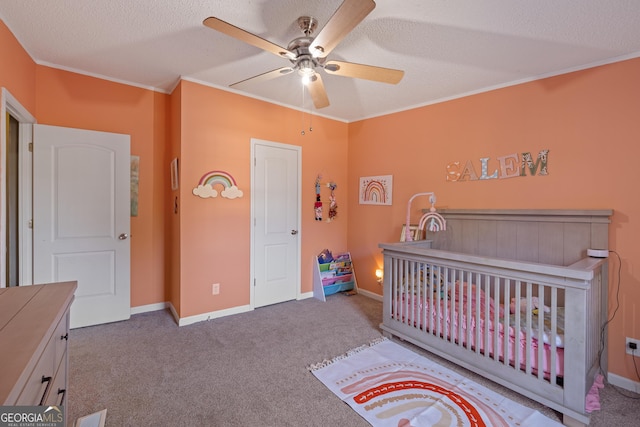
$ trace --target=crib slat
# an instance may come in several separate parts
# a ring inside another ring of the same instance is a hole
[[[435,335],[435,322],[438,316],[439,308],[434,300],[433,287],[435,283],[434,278],[433,270],[434,266],[429,264],[424,264],[423,266],[424,270],[425,282],[424,294],[425,298],[429,305],[428,329],[431,335]]]
[[[466,328],[464,331],[463,339],[465,348],[471,349],[472,327],[471,323],[472,319],[472,315],[470,315],[472,312],[471,306],[472,298],[472,287],[473,277],[471,271],[466,271],[467,282],[464,283],[465,288],[464,292],[461,294],[461,298],[465,306],[462,315],[464,318]],[[465,305],[465,300],[464,295],[467,296]]]
[[[481,315],[480,317],[481,303],[480,293],[481,287],[481,277],[479,273],[475,273],[475,280],[470,280],[470,287],[473,287],[472,283],[476,283],[474,294],[475,294],[474,315],[470,321],[471,322],[475,318],[475,327],[473,327],[472,331],[475,331],[475,351],[478,355],[480,352],[480,338],[481,330],[480,323]]]
[[[425,326],[425,330],[432,334],[434,333],[434,315],[438,316],[437,315],[437,309],[434,303],[431,292],[431,284],[429,271],[431,266],[427,264],[422,264],[421,267],[422,271],[423,283],[422,289],[423,293],[423,299],[425,306],[428,306],[428,317],[426,310],[423,320]]]
[[[525,285],[526,287],[525,296],[526,300],[525,321],[525,326],[526,330],[525,335],[525,346],[524,350],[525,354],[523,355],[525,359],[525,373],[530,374],[532,370],[532,364],[533,352],[531,348],[532,340],[532,324],[531,326],[532,318],[533,305],[532,300],[532,290],[531,283],[527,282]],[[523,285],[519,280],[518,285],[519,286]]]
[[[484,356],[488,358],[490,354],[489,341],[490,327],[489,327],[491,320],[490,301],[491,303],[493,297],[491,292],[490,285],[490,275],[484,275],[484,284],[483,288],[485,295],[485,301],[483,321],[482,336],[482,348]]]
[[[400,293],[398,287],[398,275],[399,263],[397,258],[392,258],[392,270],[390,273],[390,280],[392,292],[391,293],[391,303],[392,315],[395,316],[394,320],[398,320],[400,315],[399,310],[400,301],[402,301]]]
[[[549,379],[551,384],[556,384],[557,370],[557,304],[558,306],[557,288],[553,287],[551,288],[550,307],[550,319],[551,317],[550,327],[551,331],[550,336],[550,367],[549,371],[550,371]]]
[[[455,290],[455,269],[450,268],[446,277],[445,284],[445,290],[446,299],[444,303],[444,311],[443,316],[444,322],[443,327],[445,331],[444,338],[445,340],[450,342],[452,340],[453,332],[453,320],[451,308],[452,295],[454,294]]]
[[[516,280],[515,291],[515,302],[516,306],[515,313],[515,324],[513,327],[515,344],[514,342],[514,368],[519,369],[521,365],[520,350],[520,342],[521,320],[521,312],[519,304],[521,300],[521,291],[520,282]]]
[[[463,336],[462,324],[464,312],[463,310],[464,306],[462,303],[462,298],[455,298],[456,302],[458,305],[457,313],[458,313],[457,338],[459,346],[462,347]],[[458,282],[456,282],[456,288],[457,295],[461,295],[464,291],[464,272],[458,269]]]
[[[500,338],[503,351],[503,364],[508,367],[509,364],[510,357],[509,348],[509,333],[510,329],[509,310],[504,310],[503,329],[504,332]],[[504,283],[505,299],[504,299],[507,303],[511,301],[510,292],[511,294],[511,283],[509,279],[504,279]]]
[[[493,359],[499,362],[499,342],[500,310],[495,310],[494,314],[493,325]],[[496,276],[492,276],[494,284],[494,296],[495,306],[499,307],[501,295],[500,294],[500,285],[499,281],[500,279]],[[508,313],[509,309],[503,310]]]
[[[538,346],[537,353],[537,374],[538,378],[542,380],[544,376],[544,354],[545,350],[544,335],[544,312],[545,290],[545,286],[541,284],[538,284],[538,293],[539,303],[538,314],[537,318],[538,326],[537,324],[538,331],[535,338],[536,338]]]
[[[443,317],[441,316],[442,312],[442,295],[441,282],[442,274],[440,270],[441,266],[433,266],[433,275],[432,282],[430,282],[434,284],[435,293],[434,297],[436,309],[435,314],[436,314],[435,319],[436,324],[435,327],[435,332],[434,330],[436,336],[441,336],[442,332],[442,321]]]

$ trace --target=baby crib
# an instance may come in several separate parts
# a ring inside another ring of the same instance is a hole
[[[607,248],[610,211],[546,211],[440,210],[447,220],[447,231],[430,235],[431,240],[382,244],[384,260],[384,308],[382,328],[385,334],[406,340],[561,412],[566,425],[587,425],[590,418],[585,410],[585,397],[600,369],[606,372],[606,337],[603,330],[607,315],[608,259],[586,257],[586,248]]]

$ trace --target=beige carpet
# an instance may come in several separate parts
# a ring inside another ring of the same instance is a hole
[[[69,397],[66,409],[70,420],[107,408],[107,426],[119,427],[130,426],[336,426],[365,427],[370,425],[330,391],[307,370],[307,366],[345,352],[353,347],[379,337],[382,308],[380,302],[360,295],[350,296],[338,294],[327,297],[326,303],[313,299],[283,303],[240,314],[178,328],[168,311],[162,311],[135,315],[129,321],[71,330],[69,342]],[[592,426],[637,426],[640,418],[640,401],[625,398],[608,385],[601,392],[603,410],[593,413]],[[434,356],[428,356],[439,363],[550,417],[559,419],[556,413]],[[408,344],[400,343],[423,354],[429,355]]]

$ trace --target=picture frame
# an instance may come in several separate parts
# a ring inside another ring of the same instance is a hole
[[[425,238],[425,234],[424,230],[420,230],[418,225],[416,224],[410,224],[409,226],[409,230],[411,234],[413,241],[422,240],[426,239]],[[406,240],[406,224],[403,224],[401,233],[400,238],[400,242],[405,242]]]
[[[179,189],[179,175],[178,162],[178,158],[174,158],[171,163],[170,169],[171,185],[171,189],[175,191]]]
[[[360,177],[359,190],[359,204],[382,205],[392,205],[392,191],[393,175],[383,175],[381,176],[376,176]]]

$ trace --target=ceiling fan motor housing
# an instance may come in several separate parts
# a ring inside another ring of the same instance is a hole
[[[287,47],[287,50],[295,53],[296,57],[290,60],[294,67],[292,68],[299,70],[304,70],[313,69],[318,66],[322,67],[326,59],[327,58],[315,57],[310,53],[309,47],[313,41],[312,37],[306,36],[297,38],[291,41]]]

